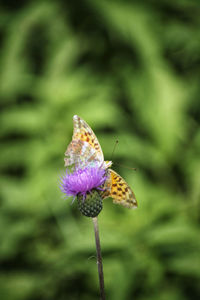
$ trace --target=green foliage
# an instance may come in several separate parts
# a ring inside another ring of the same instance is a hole
[[[97,134],[106,158],[109,159],[116,139],[120,141],[113,158],[113,162],[138,168],[137,172],[113,165],[114,169],[122,175],[134,190],[140,207],[133,211],[113,204],[111,200],[105,200],[99,220],[104,266],[106,291],[108,300],[136,299],[141,300],[175,300],[198,299],[200,295],[200,244],[199,215],[200,195],[199,183],[200,155],[200,108],[199,104],[200,46],[200,7],[197,1],[192,0],[133,1],[52,1],[4,1],[0,8],[0,28],[2,45],[0,49],[1,143],[0,236],[0,294],[2,300],[99,299],[98,283],[92,222],[81,215],[77,208],[77,202],[70,206],[70,200],[64,201],[59,190],[59,176],[64,172],[63,154],[72,137],[72,118],[75,113],[84,118]]]

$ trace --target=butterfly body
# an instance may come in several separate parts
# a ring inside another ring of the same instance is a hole
[[[109,168],[113,163],[110,161],[104,161],[104,156],[100,145],[94,133],[87,123],[81,118],[76,115],[73,118],[74,126],[74,130],[73,134],[72,141],[69,145],[65,153],[65,157],[64,159],[66,167],[74,167],[78,166],[82,168],[88,166],[98,165],[98,167],[104,169],[107,175],[107,179],[104,184],[102,188],[102,199],[109,197],[113,198],[113,202],[124,206],[130,208],[137,208],[137,202],[134,193],[123,178],[113,170]]]

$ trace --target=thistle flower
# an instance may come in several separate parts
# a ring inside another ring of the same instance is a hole
[[[74,200],[77,195],[78,205],[80,210],[84,215],[89,217],[93,217],[99,214],[102,209],[103,205],[101,196],[99,192],[102,190],[102,186],[107,178],[105,170],[101,168],[97,165],[93,164],[92,166],[88,166],[84,168],[77,168],[71,173],[66,169],[66,175],[61,178],[61,185],[60,187],[62,192],[68,197],[73,196]]]
[[[105,182],[106,178],[105,171],[97,166],[89,166],[91,167],[86,167],[82,169],[75,169],[75,171],[71,173],[70,174],[68,170],[66,170],[66,175],[61,178],[61,191],[66,194],[67,198],[71,196],[76,197],[79,193],[83,195],[85,197],[87,192],[91,192],[92,189],[101,189],[101,185]]]

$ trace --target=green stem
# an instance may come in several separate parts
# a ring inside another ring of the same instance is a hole
[[[97,259],[98,271],[99,278],[100,292],[100,298],[101,300],[105,300],[105,296],[104,281],[103,268],[102,259],[100,243],[99,234],[98,224],[98,220],[97,217],[93,217],[95,218],[92,218],[94,227],[95,238],[96,244]]]

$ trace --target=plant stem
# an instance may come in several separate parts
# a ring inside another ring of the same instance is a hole
[[[96,247],[97,257],[98,273],[99,277],[100,293],[100,298],[101,300],[105,300],[105,296],[104,281],[103,268],[102,259],[100,243],[99,234],[98,224],[98,220],[96,216],[95,218],[92,218],[93,222],[95,235]]]

